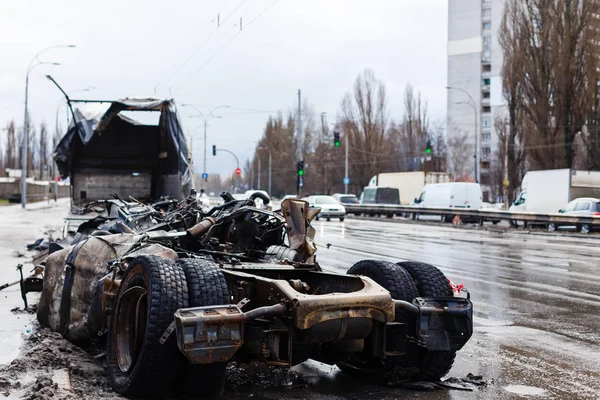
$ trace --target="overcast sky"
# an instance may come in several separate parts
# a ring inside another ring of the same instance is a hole
[[[325,112],[333,123],[344,93],[351,89],[355,77],[365,68],[370,68],[387,84],[390,115],[396,119],[401,118],[402,91],[407,83],[412,83],[428,102],[432,119],[445,120],[446,82],[447,0],[204,0],[176,1],[132,0],[74,1],[61,0],[17,1],[1,0],[0,5],[0,128],[13,118],[20,127],[23,123],[25,74],[28,64],[38,51],[52,45],[75,44],[76,48],[49,50],[39,57],[41,61],[60,62],[60,66],[40,65],[30,75],[29,110],[35,124],[45,121],[53,130],[61,95],[43,75],[50,74],[75,98],[112,99],[127,97],[174,97],[186,134],[192,137],[197,171],[201,172],[203,143],[201,121],[191,117],[196,111],[180,104],[191,103],[208,113],[213,106],[226,105],[232,107],[215,112],[223,118],[212,120],[208,131],[208,173],[231,173],[236,163],[227,153],[212,157],[209,150],[212,144],[229,149],[238,155],[240,162],[251,156],[269,113],[296,107],[298,88],[316,113]],[[60,109],[59,124],[65,125],[65,106]],[[73,93],[91,87],[96,89]],[[240,17],[243,29],[239,30]]]

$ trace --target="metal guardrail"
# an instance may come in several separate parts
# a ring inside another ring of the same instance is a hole
[[[550,214],[540,214],[528,212],[515,212],[489,209],[477,210],[465,208],[422,207],[416,206],[388,205],[345,205],[347,214],[372,216],[383,215],[390,218],[396,215],[438,215],[442,217],[450,217],[459,216],[463,219],[475,220],[481,224],[486,221],[492,221],[507,220],[511,222],[523,222],[526,228],[528,224],[534,225],[537,224],[543,225],[547,225],[551,223],[557,226],[580,225],[595,225],[600,226],[600,216],[568,216],[560,213]]]

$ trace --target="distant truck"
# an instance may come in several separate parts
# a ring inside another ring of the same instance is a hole
[[[517,212],[528,211],[543,214],[556,213],[574,199],[584,197],[600,198],[600,171],[592,171],[565,169],[530,171],[524,176],[521,187],[521,192],[519,196],[511,205],[510,211]]]
[[[368,187],[375,187],[398,188],[400,195],[400,204],[407,205],[420,195],[426,184],[446,183],[451,181],[448,173],[416,171],[414,172],[381,173],[374,176],[369,183]]]

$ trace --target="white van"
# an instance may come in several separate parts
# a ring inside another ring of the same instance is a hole
[[[430,184],[426,185],[418,198],[414,200],[414,205],[425,207],[443,207],[480,209],[483,202],[482,190],[478,183],[456,182],[452,183]]]

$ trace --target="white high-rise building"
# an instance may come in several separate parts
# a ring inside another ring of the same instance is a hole
[[[503,58],[501,48],[498,41],[498,32],[502,17],[505,0],[448,0],[448,83],[447,125],[448,139],[466,134],[470,150],[464,156],[470,160],[470,176],[474,177],[475,138],[478,137],[478,178],[484,192],[484,201],[496,201],[490,198],[490,173],[498,143],[497,135],[494,129],[494,116],[505,111],[500,109],[503,105],[501,74]]]

